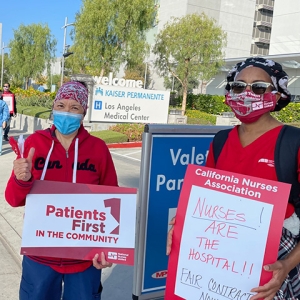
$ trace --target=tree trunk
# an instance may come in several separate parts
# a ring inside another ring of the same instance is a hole
[[[182,114],[184,117],[186,109],[187,94],[187,90],[188,88],[187,83],[184,83],[182,87],[183,87],[183,92],[182,107]]]
[[[26,78],[25,81],[25,90],[27,90],[29,85],[29,78]]]

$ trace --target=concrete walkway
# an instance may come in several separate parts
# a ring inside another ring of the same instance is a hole
[[[0,157],[0,232],[0,299],[10,300],[14,300],[18,299],[18,293],[21,274],[21,263],[22,257],[19,255],[21,243],[22,225],[24,208],[12,208],[5,202],[4,193],[7,181],[11,173],[13,161],[16,157],[15,153],[11,150],[10,143],[3,141],[2,154]],[[12,130],[12,135],[18,136],[23,133],[26,138],[24,133],[20,131]]]

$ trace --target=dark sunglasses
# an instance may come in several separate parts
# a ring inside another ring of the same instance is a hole
[[[254,94],[261,95],[265,93],[268,88],[268,87],[273,86],[271,83],[263,82],[248,83],[237,81],[236,81],[229,83],[229,84],[233,93],[238,94],[239,94],[245,91],[248,85],[249,87],[250,85],[251,90]]]
[[[5,88],[9,88],[9,86],[4,86]]]

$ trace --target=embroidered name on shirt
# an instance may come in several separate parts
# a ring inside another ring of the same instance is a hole
[[[274,167],[275,165],[275,164],[274,160],[270,160],[263,158],[262,158],[258,160],[258,163],[264,163],[271,167]]]
[[[93,164],[89,164],[89,159],[86,159],[86,161],[82,163],[78,162],[77,165],[77,170],[82,170],[96,172],[95,165]],[[73,163],[72,168],[74,168],[74,164]]]
[[[45,163],[45,158],[41,157],[38,157],[35,161],[35,162],[34,166],[36,170],[43,170]],[[57,169],[61,169],[62,167],[59,160],[54,161],[50,161],[50,159],[47,168],[48,169],[52,169],[56,168]]]
[[[94,164],[89,164],[89,159],[87,159],[83,162],[78,162],[77,165],[77,170],[81,170],[86,171],[96,172],[96,169]],[[36,170],[43,170],[45,163],[45,158],[42,157],[38,157],[35,162],[34,166]],[[48,169],[62,169],[63,167],[60,162],[59,160],[53,161],[49,160],[49,162],[47,168]],[[72,164],[72,169],[74,168],[74,164]]]

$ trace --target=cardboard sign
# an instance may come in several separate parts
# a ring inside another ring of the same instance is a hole
[[[291,185],[283,183],[193,165],[189,165],[186,174],[181,192],[174,230],[172,248],[169,260],[166,294],[167,300],[180,299],[196,300],[203,299],[249,299],[253,294],[250,290],[266,283],[271,279],[273,273],[262,270],[264,265],[277,261],[278,249]]]
[[[87,260],[92,260],[96,253],[104,252],[108,261],[113,263],[133,265],[134,260],[136,205],[136,188],[125,188],[47,181],[36,181],[30,193],[26,199],[25,213],[22,240],[21,254],[26,255],[58,257]]]
[[[14,114],[15,109],[14,106],[15,102],[14,104],[14,94],[3,94],[3,99],[6,103],[8,105],[9,111],[12,114]]]

